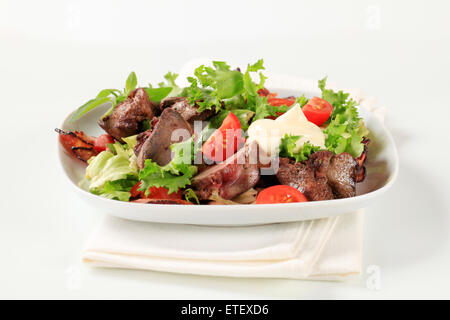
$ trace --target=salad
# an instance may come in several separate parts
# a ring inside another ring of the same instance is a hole
[[[76,121],[94,108],[108,104],[110,108],[97,122],[106,133],[96,137],[89,136],[82,131],[70,132],[56,129],[61,144],[68,153],[86,165],[85,177],[79,184],[95,195],[114,200],[154,204],[259,204],[316,201],[352,197],[356,195],[356,185],[365,178],[365,162],[367,157],[368,131],[358,113],[355,101],[346,93],[326,88],[326,77],[318,82],[322,97],[281,97],[264,86],[266,78],[262,72],[264,68],[262,59],[253,64],[248,64],[245,70],[231,68],[226,62],[213,61],[211,66],[200,65],[188,79],[189,87],[179,87],[176,82],[178,75],[170,72],[164,76],[164,81],[156,85],[139,86],[134,71],[128,76],[124,90],[102,89],[97,96],[78,108],[72,115],[70,121]]]

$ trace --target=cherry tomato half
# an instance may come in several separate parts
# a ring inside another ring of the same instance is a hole
[[[322,125],[323,123],[327,121],[331,114],[333,109],[332,105],[329,102],[318,97],[313,97],[302,109],[303,112],[307,119],[318,126]]]
[[[269,104],[273,106],[283,106],[281,105],[292,106],[295,102],[295,98],[269,98],[268,101]]]
[[[303,193],[298,190],[297,189],[287,185],[276,185],[265,189],[261,191],[258,195],[255,204],[267,204],[284,203],[303,202],[307,202],[307,200]]]
[[[277,106],[277,107],[285,105],[289,107],[290,106],[292,106],[295,102],[295,98],[274,98],[276,97],[271,98],[269,94],[268,101],[268,103],[273,106]],[[266,118],[273,119],[277,119],[275,118],[283,114],[283,112],[276,112],[276,117],[274,116],[270,116]]]
[[[94,142],[94,149],[99,152],[105,151],[107,148],[107,144],[115,143],[113,137],[108,134],[103,134],[96,138]]]
[[[223,161],[232,155],[237,151],[239,145],[243,140],[241,126],[238,118],[231,111],[223,121],[221,126],[211,135],[207,141],[203,144],[202,149],[203,154],[209,159],[214,161],[219,162]]]

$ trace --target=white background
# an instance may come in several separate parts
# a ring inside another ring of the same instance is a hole
[[[286,298],[450,298],[449,186],[449,165],[450,69],[450,3],[446,1],[219,1],[11,1],[0,0],[0,62],[1,144],[0,298]],[[267,70],[272,72],[318,79],[328,74],[331,81],[341,86],[362,88],[366,94],[377,96],[380,105],[388,107],[388,123],[399,149],[401,164],[398,182],[377,204],[367,208],[364,259],[364,271],[372,264],[380,268],[381,290],[372,290],[365,285],[372,274],[364,272],[358,280],[343,283],[203,277],[152,272],[90,269],[80,263],[80,254],[86,240],[101,217],[77,198],[66,183],[57,162],[55,129],[68,113],[104,88],[122,87],[129,72],[135,70],[141,83],[157,83],[168,70],[177,71],[188,59],[211,57],[245,64],[263,56]]]

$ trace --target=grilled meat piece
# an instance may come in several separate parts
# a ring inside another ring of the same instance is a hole
[[[136,138],[136,145],[134,149],[134,151],[136,155],[139,154],[142,147],[145,142],[151,135],[156,125],[159,120],[157,117],[155,117],[151,120],[150,125],[150,129],[147,130],[138,134]]]
[[[215,108],[208,110],[203,110],[202,112],[198,112],[198,107],[190,105],[187,101],[185,97],[169,97],[162,100],[159,107],[161,111],[167,108],[171,108],[176,111],[187,121],[192,125],[194,121],[199,120],[197,121],[202,121],[207,119],[215,114]]]
[[[103,129],[117,140],[122,142],[121,138],[134,135],[140,132],[142,121],[147,120],[151,120],[159,111],[157,105],[149,100],[147,92],[143,88],[139,88],[132,91],[129,95],[126,100],[116,106],[111,114],[100,119],[98,123]]]
[[[280,159],[280,166],[276,175],[281,184],[289,185],[297,189],[303,193],[309,201],[313,201],[333,199],[333,193],[331,188],[327,182],[326,169],[324,168],[329,160],[328,154],[321,156],[317,156],[317,161],[308,161],[296,162],[286,158]],[[317,152],[312,155],[319,153]]]
[[[367,160],[368,146],[369,142],[370,144],[370,139],[364,138],[365,139],[361,142],[364,144],[364,149],[361,155],[356,159],[358,162],[358,166],[356,172],[356,182],[361,182],[365,179],[366,173],[366,172],[365,164]]]
[[[200,200],[207,200],[215,190],[221,198],[229,200],[255,186],[260,177],[260,173],[257,164],[253,164],[250,160],[251,155],[257,150],[257,145],[255,141],[241,149],[235,154],[221,163],[211,166],[194,177],[191,184]]]
[[[336,155],[329,151],[319,151],[315,153],[306,161],[298,162],[285,158],[280,159],[280,167],[276,175],[281,184],[289,185],[304,193],[307,199],[312,201],[351,197],[355,196],[357,162],[349,153],[343,153]]]
[[[158,165],[163,166],[169,163],[172,158],[171,147],[170,149],[171,144],[185,141],[193,135],[193,131],[190,125],[183,119],[179,113],[170,108],[166,108],[162,113],[156,125],[149,136],[140,147],[136,146],[134,151],[137,156],[137,163],[140,169],[144,168],[146,159],[150,159],[158,164]],[[172,138],[172,135],[175,130],[180,130],[176,137]]]
[[[354,197],[356,194],[356,169],[358,164],[356,160],[348,153],[342,153],[332,157],[329,166],[327,173],[328,183],[331,187],[335,198],[343,198]]]

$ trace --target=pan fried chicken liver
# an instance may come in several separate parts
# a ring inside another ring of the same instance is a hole
[[[358,165],[357,161],[348,153],[342,153],[332,157],[329,165],[329,169],[327,174],[328,182],[332,189],[334,194],[335,198],[343,198],[354,197],[356,194],[356,169]]]
[[[121,138],[131,136],[139,133],[142,121],[147,120],[151,120],[159,111],[156,104],[150,101],[147,93],[144,88],[139,88],[132,91],[129,95],[126,100],[116,106],[111,114],[100,119],[98,123],[103,129],[118,141],[122,141]]]
[[[328,184],[325,169],[318,166],[316,167],[309,161],[296,162],[286,158],[280,159],[280,167],[276,175],[281,184],[289,185],[297,189],[303,193],[309,201],[313,201],[333,199],[333,193],[330,186]]]
[[[170,97],[162,100],[160,106],[161,111],[167,108],[171,108],[176,111],[188,122],[192,125],[194,121],[198,120],[202,121],[207,119],[215,114],[215,110],[214,108],[207,110],[203,110],[202,112],[198,112],[198,107],[190,105],[187,101],[185,97]]]
[[[259,169],[256,163],[253,165],[249,158],[256,152],[257,144],[254,142],[241,149],[235,154],[223,162],[212,166],[203,171],[193,178],[192,185],[199,198],[206,201],[214,191],[218,192],[219,196],[225,199],[231,199],[240,194],[255,186],[260,177]]]
[[[146,138],[144,142],[137,145],[134,150],[137,157],[137,163],[140,169],[144,168],[146,159],[150,159],[158,164],[158,165],[163,166],[169,163],[172,159],[171,144],[181,142],[185,140],[184,138],[179,136],[174,140],[172,136],[175,130],[181,129],[180,132],[185,134],[187,139],[193,135],[193,131],[190,125],[183,119],[179,113],[170,108],[163,111],[154,128],[153,127],[146,137],[141,136],[142,138]]]
[[[356,160],[348,153],[343,153],[336,155],[329,151],[319,151],[315,153],[306,161],[298,162],[285,158],[280,159],[280,167],[277,173],[277,177],[281,184],[289,185],[299,190],[304,193],[308,200],[313,201],[352,197],[356,195],[355,189],[356,187],[356,171],[358,164]]]

